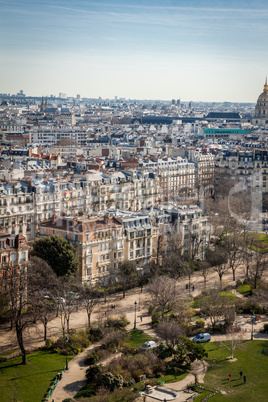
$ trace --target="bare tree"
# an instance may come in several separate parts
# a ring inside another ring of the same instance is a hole
[[[165,340],[166,344],[171,344],[174,348],[177,343],[180,336],[184,336],[185,334],[185,330],[181,324],[173,320],[169,321],[163,321],[159,323],[155,331],[156,331],[157,335],[164,340]]]
[[[220,341],[221,345],[230,351],[231,355],[231,359],[235,358],[234,357],[234,354],[236,350],[241,344],[243,341],[241,337],[241,332],[234,332],[233,329],[231,329],[227,331],[226,340],[222,341]]]
[[[91,321],[91,315],[96,306],[100,301],[100,297],[101,295],[97,287],[94,287],[90,285],[83,285],[81,290],[80,297],[81,302],[82,300],[83,305],[86,309],[88,320],[88,326],[90,329]]]
[[[206,261],[201,261],[200,264],[200,273],[203,278],[204,282],[204,288],[206,288],[207,284],[207,280],[210,270],[209,272],[210,266],[210,264]]]
[[[253,253],[254,254],[252,249],[253,247],[253,239],[248,236],[243,236],[243,238],[241,246],[241,258],[245,266],[246,272],[246,276],[248,279],[249,275],[249,271],[252,261],[253,257]]]
[[[264,272],[267,268],[267,255],[263,253],[260,251],[255,251],[254,253],[253,262],[250,266],[249,271],[250,278],[253,284],[254,289],[256,289],[258,284],[261,280]]]
[[[126,287],[135,281],[136,273],[136,263],[133,261],[125,260],[119,264],[118,269],[118,277],[123,290],[123,298],[125,298]]]
[[[220,282],[220,286],[222,287],[222,279],[224,274],[228,271],[229,267],[228,263],[227,265],[228,259],[227,254],[225,249],[221,246],[217,245],[215,245],[214,249],[207,249],[206,252],[206,260],[210,265],[218,273]]]
[[[57,292],[54,299],[57,306],[58,313],[60,317],[63,337],[65,337],[67,332],[69,334],[70,326],[70,318],[71,314],[77,310],[77,297],[76,293],[72,289],[71,283],[70,281],[71,279],[67,277],[59,277],[58,280],[59,284],[57,288]]]
[[[44,329],[44,340],[48,339],[47,338],[47,328],[48,322],[54,318],[56,314],[56,305],[54,301],[54,297],[57,292],[57,286],[58,284],[56,275],[50,266],[43,260],[37,257],[31,257],[31,263],[28,269],[28,291],[31,295],[29,302],[31,302],[31,305],[37,320],[39,320],[43,323]]]
[[[170,277],[164,276],[159,276],[154,278],[147,288],[150,295],[150,302],[153,307],[154,305],[154,310],[161,312],[162,320],[164,319],[164,315],[167,310],[174,308],[179,299],[178,293],[176,287],[176,281]]]
[[[27,265],[23,266],[13,267],[11,266],[6,268],[6,274],[4,280],[5,281],[6,293],[9,300],[10,318],[15,326],[16,334],[18,343],[21,351],[22,359],[22,364],[27,364],[26,350],[24,343],[24,334],[26,329],[34,325],[36,319],[34,314],[29,303],[29,298],[27,297]],[[28,295],[30,298],[30,293]]]
[[[222,295],[219,289],[215,288],[216,289],[210,289],[202,292],[203,296],[200,302],[200,307],[203,313],[209,316],[212,326],[215,326],[217,322],[220,318],[225,318],[227,314],[229,318],[229,311],[232,305],[232,299],[226,295]]]

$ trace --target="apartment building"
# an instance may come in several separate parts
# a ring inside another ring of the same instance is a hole
[[[195,164],[196,168],[196,184],[195,182],[196,187],[199,192],[199,196],[204,195],[213,195],[214,191],[214,179],[215,179],[214,175],[215,169],[215,156],[211,153],[198,150],[194,149],[189,149],[187,153],[189,160]]]
[[[261,194],[264,209],[268,209],[268,187],[267,183],[268,179],[268,150],[255,149],[249,150],[233,149],[235,150],[223,150],[217,155],[215,167],[215,176],[218,181],[221,177],[230,178],[235,182],[240,182],[245,184],[249,191]]]
[[[94,218],[90,219],[86,216],[80,216],[77,218],[62,217],[58,218],[54,216],[51,220],[40,224],[40,232],[42,236],[56,235],[65,237],[69,241],[74,244],[77,250],[79,261],[79,270],[78,274],[82,280],[90,283],[94,283],[101,278],[107,276],[117,268],[119,262],[124,259],[125,240],[124,233],[124,227],[116,218],[106,215],[100,218]]]
[[[156,230],[158,229],[151,225],[151,220],[149,214],[134,213],[123,211],[119,211],[116,215],[117,219],[121,222],[124,227],[125,233],[125,242],[124,259],[132,261],[136,261],[137,265],[141,266],[147,263],[152,258],[153,250],[154,237],[157,236]]]
[[[157,173],[159,181],[159,186],[161,190],[161,196],[165,201],[170,200],[178,200],[186,196],[190,196],[194,193],[195,181],[195,167],[194,163],[190,162],[186,159],[179,156],[175,158],[157,159],[158,160],[142,161],[140,162],[140,166],[145,170],[150,170]]]
[[[7,290],[7,280],[10,275],[15,275],[21,269],[25,269],[28,263],[29,251],[29,247],[26,240],[24,236],[20,235],[14,235],[1,231],[0,236],[0,291],[4,291]]]

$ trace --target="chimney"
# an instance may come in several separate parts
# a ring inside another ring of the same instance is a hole
[[[107,225],[109,221],[109,214],[108,213],[104,215],[104,221]]]

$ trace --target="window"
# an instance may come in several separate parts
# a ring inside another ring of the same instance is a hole
[[[87,253],[90,254],[91,252],[91,246],[88,246],[87,249]]]
[[[87,276],[91,276],[92,274],[92,270],[91,269],[87,269]]]
[[[101,252],[101,245],[99,245],[99,252]]]
[[[91,256],[87,256],[86,262],[87,264],[91,264],[92,260],[92,257]]]
[[[26,259],[26,257],[25,252],[22,252],[21,255],[21,261],[25,261]]]

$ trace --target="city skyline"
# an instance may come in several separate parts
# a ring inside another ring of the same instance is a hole
[[[1,81],[0,92],[9,92],[16,93],[20,88],[30,95],[48,95],[63,92],[70,96],[93,97],[111,98],[118,97],[138,99],[165,99],[180,98],[186,101],[212,101],[255,102],[262,89],[268,70],[268,57],[265,52],[268,29],[268,7],[264,1],[227,1],[223,3],[219,1],[141,1],[76,1],[66,0],[28,1],[21,2],[11,1],[0,1],[1,41],[0,47],[2,56],[0,65]]]

